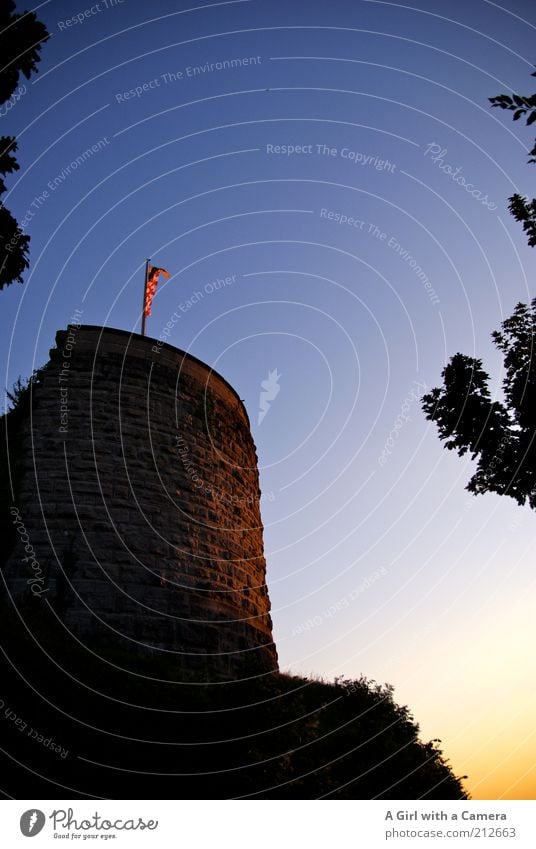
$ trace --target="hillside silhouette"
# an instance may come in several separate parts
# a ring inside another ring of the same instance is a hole
[[[16,798],[54,798],[61,794],[70,798],[215,798],[454,799],[468,798],[463,786],[443,757],[437,741],[421,743],[418,727],[407,708],[395,704],[392,688],[363,679],[332,682],[281,674],[247,678],[241,682],[196,684],[174,683],[174,656],[151,658],[119,653],[112,643],[82,647],[65,629],[56,614],[38,599],[29,599],[19,613],[4,609],[0,626],[2,698],[5,703],[1,711],[3,793]]]

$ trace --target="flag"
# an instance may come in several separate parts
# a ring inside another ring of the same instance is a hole
[[[166,270],[160,267],[151,266],[148,271],[145,294],[144,314],[146,317],[151,315],[151,308],[152,302],[158,283],[159,275],[162,274],[169,279],[170,275]]]

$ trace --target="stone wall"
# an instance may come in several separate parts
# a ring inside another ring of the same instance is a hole
[[[36,563],[24,562],[24,546],[19,542],[3,571],[15,599],[31,591],[52,607],[65,626],[91,646],[92,639],[107,638],[130,653],[172,653],[186,680],[227,679],[278,668],[265,575],[257,457],[245,408],[232,387],[204,363],[168,345],[156,345],[154,340],[119,330],[83,325],[59,332],[41,383],[33,389],[31,420],[26,421],[22,435],[25,468],[16,503],[42,573],[42,583],[28,584]]]

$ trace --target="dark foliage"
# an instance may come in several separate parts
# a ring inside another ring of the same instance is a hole
[[[28,80],[32,74],[37,72],[40,59],[41,46],[50,37],[43,23],[39,21],[34,12],[24,12],[20,14],[15,14],[15,3],[10,0],[3,0],[0,9],[0,51],[1,61],[0,84],[0,103],[6,102],[16,89],[21,72]]]
[[[529,246],[533,247],[536,246],[536,198],[531,201],[515,193],[509,200],[509,208],[510,212],[515,219],[522,224],[524,230],[527,236]]]
[[[522,116],[526,117],[526,125],[529,126],[536,121],[536,92],[528,97],[515,94],[509,95],[502,94],[489,99],[493,107],[497,107],[508,110],[513,111],[513,120],[517,120]],[[513,217],[522,224],[527,237],[529,246],[536,246],[536,199],[531,200],[518,194],[514,194],[509,200],[509,210]],[[536,163],[536,142],[529,154],[529,163]],[[536,72],[532,72],[532,76],[536,76]]]
[[[4,753],[0,753],[3,792],[17,798],[93,797],[118,798],[272,798],[295,799],[332,798],[463,799],[467,794],[444,759],[436,741],[420,743],[417,727],[408,709],[394,703],[392,689],[363,679],[329,682],[277,674],[226,684],[178,684],[173,658],[162,653],[146,659],[136,657],[128,646],[94,644],[89,651],[76,642],[43,599],[32,598],[19,610],[29,629],[13,610],[0,617],[0,669],[3,699],[13,713],[11,719],[0,719]],[[63,757],[28,737],[30,727],[62,746],[68,755]],[[27,725],[22,732],[15,724],[18,717]]]
[[[5,286],[15,281],[22,282],[22,274],[28,267],[28,257],[29,237],[21,231],[17,222],[8,209],[0,202],[0,290]],[[6,191],[6,185],[2,176],[20,169],[14,154],[17,148],[16,139],[12,137],[0,137],[0,195]]]
[[[30,237],[22,232],[17,222],[8,209],[0,203],[0,290],[14,282],[23,282],[23,274],[29,266],[28,255]]]
[[[15,4],[10,0],[4,0],[0,5],[0,104],[4,104],[13,95],[21,73],[28,79],[37,69],[42,44],[49,36],[45,26],[36,17],[35,13],[14,14]],[[23,274],[29,266],[28,255],[30,237],[26,235],[9,210],[0,203],[0,289],[15,282],[23,282]],[[14,155],[17,146],[15,138],[3,135],[0,139],[0,195],[6,191],[4,176],[18,170],[19,166]]]
[[[0,136],[0,194],[3,194],[7,188],[2,176],[8,174],[12,173],[20,168],[15,156],[13,155],[17,148],[17,145],[15,137]]]
[[[488,387],[489,377],[482,368],[482,361],[457,353],[442,372],[443,386],[423,396],[422,405],[427,418],[435,422],[446,448],[457,451],[460,457],[469,451],[473,459],[478,458],[477,469],[466,488],[475,494],[490,492],[511,496],[521,505],[527,503],[536,510],[536,373],[535,364],[536,298],[529,304],[518,303],[511,317],[502,322],[502,330],[492,333],[494,343],[504,356],[505,377],[503,381],[504,404],[491,400]]]

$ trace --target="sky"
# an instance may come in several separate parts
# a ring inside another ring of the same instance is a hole
[[[536,171],[526,161],[535,133],[487,101],[502,92],[532,94],[536,9],[530,0],[513,0],[505,6],[483,0],[414,0],[414,5],[377,0],[181,2],[133,0],[49,0],[34,7],[52,36],[43,49],[38,75],[22,83],[12,109],[0,109],[0,132],[18,136],[20,171],[10,177],[4,202],[20,221],[28,215],[32,265],[23,282],[2,291],[1,342],[5,386],[46,362],[56,332],[77,314],[82,322],[139,332],[145,258],[171,272],[159,285],[146,333],[159,339],[174,313],[180,315],[165,339],[214,367],[244,398],[258,452],[268,583],[281,670],[327,678],[364,676],[394,685],[396,701],[410,706],[425,739],[440,738],[446,756],[475,799],[536,798],[536,761],[534,663],[534,515],[510,499],[489,494],[475,498],[465,490],[475,464],[445,450],[420,407],[421,394],[440,383],[441,370],[456,351],[480,357],[500,394],[502,361],[489,336],[520,302],[533,298],[535,254],[506,207],[513,192],[532,195]],[[260,384],[269,379],[280,387],[259,424]],[[465,177],[467,187],[452,178],[447,165]]]

